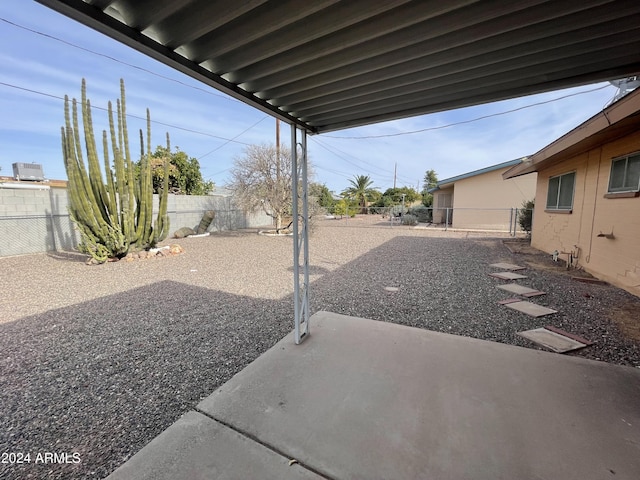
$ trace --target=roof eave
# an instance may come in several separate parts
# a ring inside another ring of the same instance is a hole
[[[503,178],[507,179],[539,171],[561,160],[570,149],[573,156],[590,147],[589,139],[597,135],[620,126],[624,120],[629,118],[640,112],[640,89],[637,89],[603,110],[569,132],[543,148],[529,158],[529,162],[517,165],[503,173]],[[620,129],[622,135],[626,130]]]
[[[442,180],[437,183],[436,189],[441,189],[451,187],[455,182],[476,176],[495,171],[508,167],[517,166],[527,159],[527,157],[523,157],[512,160],[469,172]]]

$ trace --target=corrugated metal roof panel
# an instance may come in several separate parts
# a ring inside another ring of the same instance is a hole
[[[446,1],[368,0],[319,0],[312,2],[297,0],[249,0],[237,3],[220,0],[37,0],[241,100],[311,132],[321,132],[494,101],[539,92],[624,77],[640,73],[640,2],[625,0],[511,0],[452,0]]]

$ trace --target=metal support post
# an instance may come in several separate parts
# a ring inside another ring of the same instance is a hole
[[[298,163],[297,140],[297,129],[296,125],[291,125],[292,188],[293,239],[294,257],[293,267],[294,273],[294,338],[295,344],[299,344],[310,334],[309,321],[310,312],[309,305],[309,279],[308,214],[307,148],[306,131],[301,130],[301,155]],[[302,215],[299,214],[299,197],[302,193]],[[301,283],[300,279],[301,273],[303,278]],[[302,252],[302,266],[300,256]]]
[[[447,206],[446,211],[445,229],[446,232],[448,230],[449,220],[449,209]]]

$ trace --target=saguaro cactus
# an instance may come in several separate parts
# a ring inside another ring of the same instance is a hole
[[[151,179],[150,144],[151,140],[150,115],[147,108],[147,152],[144,151],[144,141],[140,130],[142,155],[137,176],[130,154],[126,121],[125,81],[121,80],[121,96],[116,105],[117,125],[114,121],[112,103],[108,103],[108,112],[113,162],[113,171],[110,164],[107,131],[102,132],[105,179],[102,176],[91,116],[91,105],[86,95],[86,83],[83,78],[81,93],[81,111],[88,168],[84,163],[78,119],[78,106],[75,98],[71,101],[65,96],[65,126],[61,128],[63,157],[68,178],[69,211],[81,234],[80,250],[90,255],[96,262],[101,263],[110,258],[121,258],[131,250],[139,250],[152,248],[166,237],[169,229],[169,220],[167,214],[168,176],[169,160],[165,160],[165,182],[160,197],[159,211],[154,225],[152,225],[152,211],[153,189]],[[167,133],[167,143],[169,147],[169,138]]]

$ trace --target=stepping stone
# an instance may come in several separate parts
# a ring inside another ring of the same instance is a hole
[[[548,325],[548,326],[543,327],[548,330],[572,339],[578,342],[585,344],[586,347],[595,343],[595,342],[586,339],[580,336],[563,330],[557,327],[552,326]]]
[[[521,295],[528,298],[538,296],[544,295],[547,293],[540,291],[533,291],[535,292],[524,293]]]
[[[498,304],[503,305],[505,305],[511,303],[519,302],[523,301],[519,298],[507,298],[509,299],[505,299],[498,302]]]
[[[502,289],[509,292],[525,296],[533,296],[542,295],[545,293],[538,290],[528,287],[514,283],[503,285],[498,285],[497,288]]]
[[[549,330],[545,328],[535,329],[516,333],[519,335],[535,343],[558,353],[563,353],[586,347],[588,345],[574,339]]]
[[[535,304],[531,302],[525,301],[519,301],[505,304],[506,307],[513,309],[534,317],[539,317],[555,313],[557,313],[557,311],[546,307]]]
[[[496,278],[507,280],[514,280],[526,278],[528,277],[511,271],[507,271],[505,272],[490,273],[489,275]]]
[[[527,269],[526,268],[526,267],[508,263],[501,262],[501,263],[490,264],[489,266],[491,267],[498,268],[505,270],[513,270],[511,271]]]

